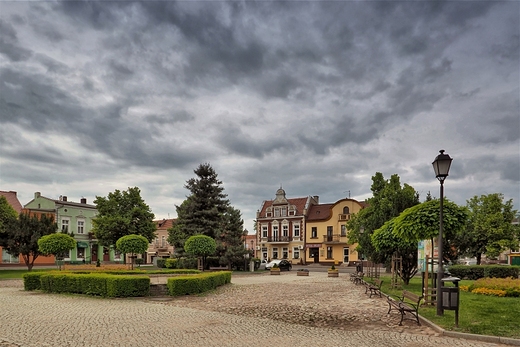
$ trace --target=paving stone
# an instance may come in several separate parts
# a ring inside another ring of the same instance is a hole
[[[443,336],[428,327],[415,325],[412,321],[405,322],[403,327],[398,326],[399,318],[397,314],[386,315],[388,307],[384,298],[368,298],[362,286],[356,286],[345,276],[330,278],[324,273],[311,273],[309,277],[299,276],[293,271],[278,276],[260,275],[233,276],[231,284],[200,296],[186,296],[175,298],[153,298],[105,299],[85,296],[48,294],[37,292],[24,292],[21,280],[0,281],[0,347],[63,346],[242,346],[314,346],[399,347],[461,346],[478,347],[503,346],[499,344]]]

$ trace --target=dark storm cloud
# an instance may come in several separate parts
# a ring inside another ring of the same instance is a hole
[[[181,188],[199,162],[211,162],[222,178],[232,201],[245,211],[255,211],[264,199],[271,199],[281,184],[290,196],[320,195],[322,202],[333,202],[349,194],[360,196],[370,192],[370,176],[377,171],[411,177],[422,185],[438,188],[431,166],[439,146],[454,156],[452,192],[458,191],[460,202],[479,191],[474,187],[457,189],[456,183],[495,176],[497,188],[518,192],[519,152],[513,146],[519,141],[518,52],[519,31],[518,4],[509,2],[422,1],[418,2],[379,1],[371,2],[332,1],[312,2],[233,2],[157,1],[150,2],[104,1],[91,2],[65,1],[0,4],[0,101],[2,181],[13,185],[32,182],[51,190],[70,182],[87,190],[96,188],[95,195],[105,195],[119,184],[142,185],[142,191],[152,190],[152,200],[183,199],[187,192]],[[50,142],[49,148],[33,141],[36,136]],[[39,166],[38,174],[33,173],[32,166]],[[173,212],[171,206],[157,208]]]

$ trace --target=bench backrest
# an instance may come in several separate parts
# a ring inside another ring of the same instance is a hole
[[[424,296],[418,296],[417,294],[404,290],[403,293],[403,299],[405,299],[405,298],[409,300],[415,304],[419,304],[423,297]]]
[[[378,285],[376,286],[381,286],[382,282],[382,280],[380,279],[376,279],[378,278],[374,279],[374,284]]]

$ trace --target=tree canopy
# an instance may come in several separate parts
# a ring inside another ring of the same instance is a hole
[[[120,251],[125,254],[132,254],[132,270],[134,262],[133,258],[135,254],[140,254],[144,253],[148,249],[149,243],[147,239],[144,236],[132,234],[133,235],[127,235],[122,237],[116,241],[116,248]]]
[[[397,269],[398,274],[405,284],[408,284],[410,279],[417,273],[417,242],[412,240],[407,240],[395,235],[394,230],[396,218],[394,218],[387,222],[380,228],[374,231],[371,238],[373,246],[383,259],[390,259],[394,254],[401,257],[402,261],[402,269]]]
[[[3,235],[6,231],[6,226],[12,222],[12,220],[16,219],[18,216],[18,214],[14,209],[8,202],[5,196],[0,196],[0,241],[2,240],[3,236]]]
[[[374,231],[381,227],[388,221],[397,216],[407,208],[419,204],[419,195],[414,188],[407,184],[401,185],[399,175],[393,174],[389,180],[385,180],[384,176],[379,171],[372,178],[372,184],[371,188],[373,196],[366,200],[368,206],[352,216],[352,218],[347,224],[349,242],[358,243],[357,251],[365,256],[369,259],[376,262],[385,262],[388,258],[388,254],[378,252],[372,243],[372,235]]]
[[[509,249],[517,250],[519,243],[518,227],[513,225],[512,222],[516,215],[517,211],[513,209],[513,199],[504,202],[504,195],[499,193],[485,195],[475,196],[466,202],[469,210],[469,217],[465,234],[461,241],[461,252],[477,259],[477,264],[481,264],[482,254],[492,259],[495,258],[502,252]]]
[[[4,233],[4,237],[0,238],[0,245],[10,254],[14,256],[21,255],[23,260],[29,271],[31,271],[35,261],[42,253],[39,249],[38,240],[43,236],[55,233],[57,230],[57,226],[52,216],[48,216],[44,214],[39,217],[35,215],[30,216],[28,213],[22,213],[16,218],[9,217],[5,224],[6,228]]]
[[[245,250],[243,243],[243,222],[240,211],[231,206],[216,172],[207,162],[199,165],[194,171],[197,177],[189,179],[184,187],[191,192],[180,206],[176,206],[177,214],[177,219],[172,228],[168,229],[169,235],[168,241],[174,245],[176,255],[181,256],[185,248],[186,240],[195,235],[206,235],[216,241],[216,255],[220,257],[219,263],[231,265],[239,257],[242,263]]]
[[[227,212],[224,217],[224,225],[217,240],[217,252],[220,257],[220,263],[230,267],[234,264],[242,264],[244,261],[244,256],[250,252],[244,247],[244,238],[247,232],[243,227],[243,221],[240,210],[234,208],[230,206],[227,210]]]
[[[216,250],[216,243],[214,239],[208,236],[204,235],[195,235],[190,237],[186,240],[184,248],[186,253],[193,256],[200,257],[204,257],[209,256],[214,254]]]
[[[93,220],[93,231],[100,244],[107,246],[114,245],[121,237],[134,234],[143,236],[150,242],[155,238],[156,226],[153,221],[154,215],[151,211],[150,207],[145,203],[140,194],[140,190],[137,186],[124,191],[115,190],[106,197],[98,197],[94,200],[99,214]]]
[[[67,234],[63,233],[55,233],[47,235],[40,237],[37,242],[39,247],[39,252],[45,255],[54,255],[58,259],[63,259],[62,255],[66,252],[76,247],[76,242],[73,237]]]

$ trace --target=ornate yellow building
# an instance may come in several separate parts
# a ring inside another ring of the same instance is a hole
[[[328,204],[319,204],[311,205],[307,213],[305,227],[305,256],[304,261],[307,263],[333,264],[337,265],[344,264],[351,264],[359,260],[358,254],[355,250],[357,244],[350,243],[347,237],[346,221],[350,220],[352,215],[360,211],[366,205],[353,199],[345,198],[334,203]]]

